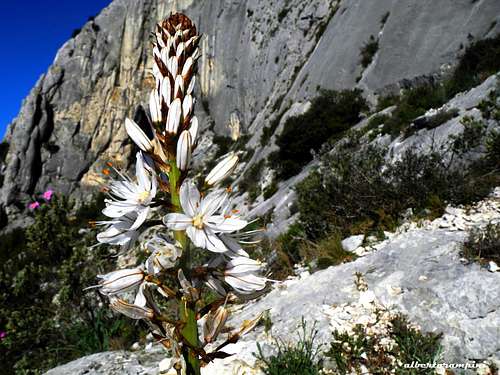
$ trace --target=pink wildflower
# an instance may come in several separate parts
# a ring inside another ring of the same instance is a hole
[[[50,201],[54,193],[54,191],[50,189],[48,189],[48,190],[44,192],[42,196],[46,201]]]
[[[3,340],[7,335],[8,334],[4,331],[0,331],[0,340]]]
[[[28,207],[30,210],[34,210],[38,208],[39,206],[40,208],[40,203],[37,201],[33,202],[28,205]]]

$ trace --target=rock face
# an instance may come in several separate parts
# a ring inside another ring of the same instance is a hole
[[[25,101],[18,116],[9,127],[5,140],[10,147],[0,169],[3,177],[0,193],[0,204],[12,220],[23,208],[30,195],[49,187],[61,192],[80,196],[101,182],[101,170],[107,160],[127,168],[133,150],[122,126],[125,116],[133,116],[139,105],[144,103],[152,82],[148,73],[151,63],[148,36],[157,21],[173,11],[183,11],[193,18],[205,37],[202,42],[203,56],[201,60],[197,91],[203,105],[197,108],[205,128],[214,123],[216,132],[225,133],[229,124],[253,135],[248,145],[257,148],[261,129],[293,103],[313,97],[319,88],[348,88],[358,85],[370,96],[375,92],[401,86],[425,76],[440,74],[453,62],[469,42],[496,34],[500,28],[500,22],[494,22],[500,13],[500,3],[495,0],[471,1],[467,0],[419,1],[404,0],[344,1],[258,0],[254,1],[234,0],[199,1],[115,0],[93,20],[87,23],[79,34],[62,46],[48,72],[41,77]],[[360,50],[372,35],[378,40],[379,48],[371,63],[364,69],[360,63]],[[270,147],[265,147],[260,154],[268,153]]]
[[[492,272],[476,264],[467,264],[460,259],[459,250],[468,230],[486,225],[489,221],[500,222],[500,189],[496,194],[467,211],[463,209],[448,207],[444,216],[431,222],[405,224],[383,242],[372,244],[362,256],[354,261],[311,274],[305,270],[296,277],[274,286],[271,292],[236,314],[230,324],[236,326],[246,319],[251,319],[264,310],[269,310],[272,338],[259,327],[241,342],[228,348],[228,352],[237,354],[224,360],[217,360],[202,370],[203,375],[240,374],[260,374],[255,356],[257,341],[262,345],[264,353],[271,353],[274,340],[277,336],[286,341],[296,341],[298,324],[303,316],[310,324],[315,321],[318,332],[316,344],[325,343],[327,350],[332,338],[332,329],[344,330],[355,324],[371,320],[370,314],[377,308],[385,308],[405,314],[425,332],[443,332],[443,351],[437,361],[445,363],[469,363],[486,361],[500,363],[500,353],[498,345],[498,328],[500,324],[500,272]],[[152,365],[154,359],[161,361],[165,354],[156,349],[136,353],[108,352],[86,357],[49,371],[46,375],[73,374],[158,374],[158,368]],[[357,272],[362,274],[368,286],[368,291],[360,291],[354,281]]]

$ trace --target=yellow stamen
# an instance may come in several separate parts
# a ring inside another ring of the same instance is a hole
[[[198,215],[193,218],[193,226],[199,229],[203,229],[203,217],[202,215]]]
[[[137,199],[139,203],[143,203],[145,201],[149,198],[149,193],[148,191],[144,191],[140,193],[139,192]]]

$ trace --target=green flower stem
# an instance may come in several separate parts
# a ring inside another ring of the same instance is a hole
[[[198,328],[197,324],[195,302],[187,300],[183,297],[179,304],[179,316],[183,323],[181,333],[186,341],[189,343],[190,347],[186,346],[183,347],[183,355],[186,362],[187,370],[187,375],[200,375],[200,364],[197,353],[189,347],[199,348],[198,335]],[[169,174],[170,188],[172,206],[176,212],[183,212],[180,204],[179,189],[180,172],[178,169],[175,160],[171,164],[171,170]],[[185,231],[174,231],[175,238],[180,244],[183,250],[183,255],[181,259],[181,267],[187,278],[190,274],[190,246]]]

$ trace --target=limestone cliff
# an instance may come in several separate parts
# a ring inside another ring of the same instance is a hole
[[[236,125],[253,136],[250,144],[257,148],[261,129],[292,103],[314,96],[319,88],[346,88],[357,86],[363,89],[369,97],[378,92],[401,86],[425,76],[439,75],[446,71],[470,42],[496,34],[499,30],[500,3],[496,0],[455,0],[423,1],[401,0],[346,1],[322,0],[186,0],[180,1],[144,0],[115,0],[94,19],[86,24],[78,35],[62,46],[49,69],[39,80],[23,103],[20,113],[9,127],[5,140],[9,145],[5,160],[0,164],[3,181],[0,191],[0,204],[11,219],[24,207],[29,195],[48,187],[78,196],[84,194],[87,188],[99,184],[104,163],[109,160],[127,167],[132,150],[123,126],[125,116],[133,116],[140,104],[144,104],[151,82],[148,71],[151,65],[149,34],[158,20],[173,11],[183,11],[193,18],[204,36],[197,92],[200,99],[197,110],[205,128],[213,122],[217,133],[227,132],[228,124]],[[370,64],[364,68],[360,63],[360,50],[373,34],[380,47]]]

